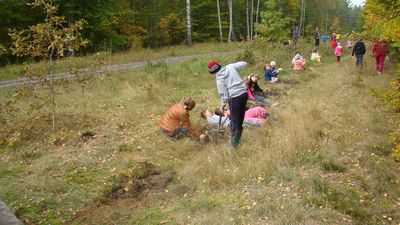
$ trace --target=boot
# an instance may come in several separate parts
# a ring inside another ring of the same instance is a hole
[[[238,137],[238,142],[240,142],[243,130],[243,128],[239,128],[237,135]]]
[[[240,139],[238,135],[232,135],[231,138],[231,146],[234,150],[235,149],[238,147]]]

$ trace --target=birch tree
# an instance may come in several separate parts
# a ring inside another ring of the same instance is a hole
[[[256,23],[255,21],[256,25],[256,27],[259,23],[259,12],[260,0],[257,0],[256,16]],[[257,35],[257,30],[255,30],[255,34]]]
[[[187,44],[190,48],[192,45],[192,36],[191,23],[190,6],[190,0],[186,0],[186,9],[187,25]]]
[[[251,0],[251,9],[250,16],[251,14],[250,21],[250,39],[253,39],[253,35],[254,21],[254,0]]]
[[[228,42],[231,42],[232,40],[236,40],[235,34],[234,33],[233,16],[233,0],[228,0],[229,16],[230,25],[228,37]]]
[[[247,40],[251,39],[250,38],[250,25],[249,10],[249,0],[246,0],[246,20],[247,36]]]
[[[217,0],[217,7],[218,17],[219,31],[220,37],[220,41],[223,42],[223,37],[222,28],[221,19],[220,6],[220,2],[221,1]]]

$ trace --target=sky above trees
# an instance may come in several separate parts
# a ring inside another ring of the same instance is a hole
[[[351,0],[351,3],[354,5],[358,5],[356,6],[363,5],[365,4],[365,0]]]

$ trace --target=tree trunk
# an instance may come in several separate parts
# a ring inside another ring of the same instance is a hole
[[[250,24],[250,39],[253,39],[253,35],[254,21],[254,0],[251,0],[251,9],[250,7],[251,11]]]
[[[236,40],[236,38],[234,33],[233,18],[233,0],[228,0],[229,14],[230,25],[228,37],[228,42],[231,42],[232,40]]]
[[[301,12],[300,17],[301,15],[300,19],[299,30],[299,34],[302,30],[303,16],[303,8],[304,0],[302,0],[301,3]]]
[[[256,25],[258,25],[259,21],[259,12],[260,0],[257,1],[256,17]],[[257,35],[257,32],[255,32],[255,35]]]
[[[306,27],[306,1],[304,0],[303,7],[303,38],[304,36],[304,35]]]
[[[250,21],[249,14],[249,0],[246,0],[246,20],[247,36],[247,40],[250,40],[250,24],[249,19]]]
[[[49,61],[50,59],[50,74],[51,72],[50,81],[50,88],[51,102],[52,120],[52,132],[54,136],[55,134],[55,95],[54,80],[55,76],[54,78],[53,64],[53,60],[54,48],[52,48],[51,51]]]
[[[191,23],[190,6],[190,0],[186,0],[186,9],[187,25],[187,44],[190,48],[192,45],[192,38]]]
[[[217,4],[218,18],[219,27],[220,41],[223,42],[223,37],[222,28],[221,19],[220,8],[220,4],[219,0],[217,0]]]

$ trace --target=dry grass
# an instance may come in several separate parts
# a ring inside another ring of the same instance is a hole
[[[199,129],[205,123],[197,116],[202,108],[214,108],[218,103],[214,80],[207,75],[205,68],[208,58],[198,59],[179,65],[170,66],[162,65],[128,71],[108,78],[98,79],[91,83],[82,97],[78,84],[70,84],[61,89],[58,103],[60,116],[57,136],[60,140],[58,146],[48,143],[50,133],[45,128],[48,124],[43,116],[37,120],[35,126],[41,127],[41,135],[32,135],[28,129],[14,148],[4,146],[0,160],[0,194],[25,222],[32,224],[38,223],[61,224],[79,214],[70,224],[296,224],[395,224],[400,222],[399,207],[399,166],[386,154],[381,154],[391,148],[387,143],[387,132],[392,129],[385,120],[385,115],[376,99],[370,94],[369,88],[386,89],[390,79],[389,75],[376,76],[368,72],[373,69],[369,65],[361,74],[354,69],[347,56],[340,66],[333,64],[334,58],[323,55],[324,64],[311,66],[312,70],[299,74],[286,67],[284,78],[302,80],[298,85],[279,84],[274,87],[287,93],[279,100],[280,105],[270,111],[278,119],[273,125],[245,131],[241,148],[231,153],[227,143],[204,145],[188,138],[175,143],[165,139],[158,131],[156,121],[166,108],[188,95],[194,97],[198,104],[193,113],[191,120]],[[164,171],[172,171],[175,175],[173,182],[164,190],[151,192],[144,199],[121,199],[96,205],[117,183],[118,174],[123,173],[142,162],[150,162]],[[243,76],[253,72],[260,73],[263,62],[267,57],[261,50],[255,52],[256,64],[243,71]],[[86,131],[96,132],[96,137],[85,144],[78,137]],[[292,53],[276,51],[278,62],[291,57]],[[183,196],[174,193],[182,184],[188,191]],[[218,59],[223,63],[234,61],[234,56]],[[331,49],[323,48],[321,52],[328,53]],[[302,51],[307,52],[312,47],[306,46]],[[26,116],[23,111],[18,116]]]

